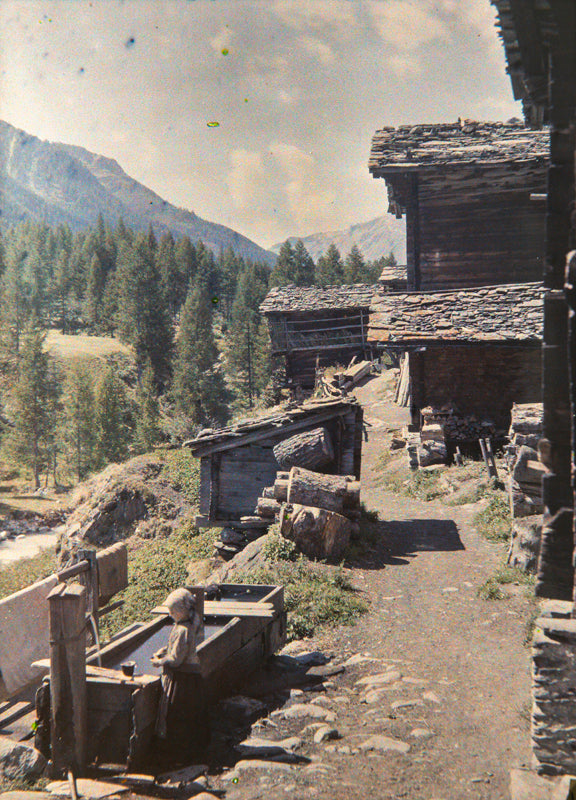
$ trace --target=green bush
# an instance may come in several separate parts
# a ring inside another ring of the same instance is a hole
[[[210,529],[200,532],[192,524],[190,519],[169,537],[147,541],[131,553],[129,565],[129,586],[114,599],[124,600],[124,607],[102,619],[102,641],[133,622],[145,620],[155,606],[161,604],[169,592],[185,584],[187,576],[187,567],[190,561],[211,557],[213,553],[213,546],[220,533],[220,529]]]
[[[21,559],[13,563],[0,568],[0,598],[5,597],[53,574],[57,566],[56,548],[51,547],[43,550],[33,557]]]
[[[480,534],[489,541],[500,542],[508,541],[511,533],[511,522],[512,524],[508,499],[504,492],[493,492],[486,507],[475,515],[473,522]]]
[[[277,560],[255,570],[237,576],[235,580],[241,583],[274,584],[285,585],[285,606],[288,613],[288,636],[289,640],[311,636],[318,626],[327,625],[352,624],[362,614],[368,610],[368,603],[351,584],[347,574],[342,567],[334,567],[310,561],[301,555],[296,561]]]
[[[196,506],[199,502],[200,482],[200,461],[192,455],[188,448],[178,448],[162,451],[163,466],[161,477],[165,479],[191,503]]]

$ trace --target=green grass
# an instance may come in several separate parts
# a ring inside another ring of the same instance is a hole
[[[489,501],[486,507],[479,512],[474,516],[473,523],[476,527],[479,534],[488,540],[494,542],[505,542],[509,540],[511,532],[511,525],[512,523],[507,495],[501,491],[493,491],[489,493]]]
[[[102,641],[133,622],[145,620],[155,606],[161,604],[170,591],[185,584],[187,579],[187,566],[192,561],[208,558],[213,555],[213,545],[220,533],[220,529],[210,529],[199,532],[189,520],[169,537],[147,541],[131,553],[129,565],[130,584],[123,592],[116,596],[113,600],[124,600],[124,607],[102,619]]]
[[[33,557],[21,559],[0,568],[0,599],[27,587],[37,581],[47,577],[55,571],[57,565],[56,548],[46,548]]]
[[[290,640],[311,636],[318,627],[345,624],[353,624],[357,618],[368,610],[368,603],[351,584],[348,575],[342,567],[333,567],[317,562],[311,562],[302,555],[295,560],[285,560],[287,555],[292,559],[292,553],[287,551],[282,543],[275,544],[273,541],[267,548],[267,562],[254,570],[234,576],[236,582],[285,585],[285,607],[288,614],[288,636]]]
[[[198,505],[200,488],[200,460],[193,456],[188,448],[176,448],[159,451],[163,466],[161,477],[166,480],[190,502],[194,505]]]
[[[534,576],[519,569],[520,568],[503,565],[479,588],[477,593],[480,598],[486,600],[501,600],[508,599],[511,595],[502,589],[503,586],[514,584],[526,586],[528,590],[528,596],[533,598],[533,588],[535,581]],[[528,636],[528,627],[526,635]]]

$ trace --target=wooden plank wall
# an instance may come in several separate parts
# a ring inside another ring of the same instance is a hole
[[[279,467],[273,453],[273,446],[291,434],[284,434],[226,451],[221,454],[219,477],[219,494],[211,514],[211,519],[239,519],[239,516],[252,514],[263,487],[273,485]],[[332,471],[359,475],[359,466],[361,442],[362,410],[358,410],[345,416],[343,429],[340,433],[342,416],[338,416],[322,424],[327,428],[335,444],[342,438],[342,453],[340,465],[335,464]],[[308,429],[316,428],[318,423],[311,419]]]
[[[410,365],[414,406],[419,409],[427,405],[440,406],[452,403],[461,414],[474,414],[483,419],[490,419],[500,426],[508,428],[510,420],[510,413],[513,403],[541,402],[542,396],[541,378],[542,362],[541,348],[529,348],[479,345],[475,346],[450,346],[442,347],[430,346],[423,352],[411,354]]]
[[[543,275],[545,228],[545,207],[543,203],[530,200],[530,193],[546,193],[546,164],[543,160],[487,166],[481,168],[465,167],[420,171],[418,187],[419,225],[418,247],[420,264],[414,267],[415,289],[424,291],[534,281],[541,280]],[[416,245],[415,233],[408,243],[413,249]]]

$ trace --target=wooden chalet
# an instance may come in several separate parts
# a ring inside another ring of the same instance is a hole
[[[420,426],[420,410],[426,406],[453,406],[459,414],[491,419],[500,429],[508,430],[513,403],[538,402],[541,398],[541,347],[543,316],[543,288],[540,282],[440,292],[389,294],[377,298],[371,308],[368,339],[376,347],[408,351],[413,424]]]
[[[576,452],[572,438],[576,429],[574,410],[576,406],[576,337],[573,320],[576,313],[576,259],[568,254],[576,249],[575,181],[576,143],[576,3],[572,0],[491,0],[497,11],[499,27],[515,97],[522,101],[527,122],[536,126],[546,123],[550,126],[549,176],[546,203],[545,262],[543,276],[546,289],[543,382],[544,419],[543,434],[550,444],[550,473],[543,480],[544,505],[550,520],[544,525],[537,580],[536,591],[540,596],[568,600],[574,596],[573,544],[574,539],[572,474],[576,468]]]
[[[453,124],[432,124],[383,128],[374,134],[368,168],[374,178],[384,178],[388,189],[389,211],[399,217],[406,215],[407,245],[407,291],[437,290],[535,281],[541,279],[543,268],[545,217],[544,203],[534,200],[546,192],[549,132],[526,129],[519,121],[496,123],[462,120]]]
[[[378,285],[355,284],[351,285],[332,285],[321,287],[300,287],[292,285],[272,288],[260,306],[260,312],[266,316],[270,333],[273,356],[285,356],[288,382],[306,389],[312,388],[315,382],[316,366],[347,365],[354,355],[365,359],[370,353],[367,337],[369,309],[374,294],[379,291]]]
[[[274,446],[296,434],[322,427],[326,429],[333,445],[334,459],[322,470],[329,474],[353,475],[360,479],[363,409],[355,400],[313,400],[297,407],[278,410],[273,414],[252,419],[218,430],[207,430],[185,444],[201,462],[200,515],[196,521],[197,526],[230,525],[240,522],[241,517],[252,515],[263,488],[274,484],[279,466],[273,451]]]
[[[535,126],[547,123],[550,127],[550,160],[546,206],[545,261],[544,267],[543,428],[546,473],[542,479],[543,525],[539,544],[536,594],[553,600],[553,604],[543,604],[532,641],[532,762],[540,775],[575,774],[574,721],[576,717],[576,613],[574,601],[574,475],[576,471],[576,204],[575,168],[576,164],[576,1],[565,0],[491,0],[495,7],[515,97],[522,101],[527,122]],[[553,796],[554,788],[542,776],[537,785],[534,779],[530,797],[536,800]],[[523,795],[512,792],[513,800]]]

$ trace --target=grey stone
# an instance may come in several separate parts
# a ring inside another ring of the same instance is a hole
[[[374,751],[380,752],[391,751],[407,754],[411,748],[409,744],[396,739],[379,734],[377,734],[372,736],[360,745],[360,750],[365,752]]]
[[[411,737],[418,738],[429,738],[434,735],[434,731],[428,728],[418,727],[411,730],[409,734]]]
[[[43,772],[46,765],[46,760],[42,754],[32,747],[23,743],[13,741],[6,737],[0,737],[0,777],[9,780],[32,778],[40,776]]]
[[[508,555],[508,563],[526,572],[535,572],[540,548],[543,519],[542,515],[533,515],[514,520],[512,528],[512,535]]]
[[[313,739],[316,744],[319,744],[323,742],[328,740],[332,740],[341,738],[341,737],[337,729],[328,725],[324,725],[315,732]]]
[[[260,701],[253,698],[238,695],[222,701],[218,704],[218,710],[220,714],[224,716],[234,724],[241,726],[247,725],[252,723],[267,713],[267,708],[265,704]]]
[[[393,702],[391,705],[392,710],[396,711],[399,710],[411,708],[418,706],[423,706],[424,704],[421,699],[411,699],[407,700],[401,700]]]
[[[76,780],[76,788],[78,796],[86,798],[88,800],[96,800],[129,791],[128,787],[121,786],[117,784],[107,783],[84,778],[80,778]],[[70,786],[68,781],[51,782],[46,788],[52,795],[71,797]]]
[[[281,715],[286,719],[297,719],[304,718],[308,716],[328,722],[334,722],[336,718],[336,714],[318,706],[310,703],[308,704],[296,704],[282,711]]]
[[[433,465],[446,463],[447,459],[447,449],[445,443],[430,440],[421,443],[417,450],[418,463],[420,467],[424,467]]]
[[[294,751],[298,749],[302,743],[301,737],[290,737],[283,740],[273,741],[254,737],[250,737],[235,747],[244,758],[273,758],[279,756],[293,756]]]
[[[49,793],[41,791],[20,791],[17,790],[0,793],[0,800],[53,800],[53,796]]]
[[[388,684],[396,682],[400,680],[402,676],[400,672],[395,670],[391,670],[386,672],[365,677],[356,681],[356,685],[365,686],[376,687],[376,686]]]
[[[323,678],[332,677],[345,672],[345,667],[342,665],[325,665],[323,666],[315,666],[311,667],[306,671],[306,675],[310,676]]]

